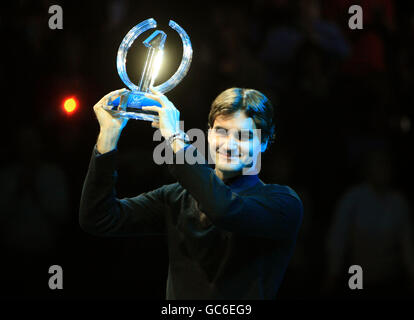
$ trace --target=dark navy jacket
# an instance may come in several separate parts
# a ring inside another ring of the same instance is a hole
[[[168,164],[169,171],[178,181],[132,198],[117,198],[115,186],[117,178],[117,149],[100,155],[94,147],[87,174],[83,187],[80,205],[79,219],[81,227],[89,233],[104,236],[136,236],[160,234],[167,236],[169,264],[166,294],[166,299],[274,299],[293,252],[299,228],[302,222],[303,210],[302,202],[294,190],[287,186],[263,183],[257,175],[242,175],[225,183],[219,179],[212,168],[206,164]],[[195,147],[191,146],[185,151],[198,152]],[[186,150],[180,150],[177,154]]]

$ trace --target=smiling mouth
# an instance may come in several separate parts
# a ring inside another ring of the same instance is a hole
[[[227,159],[238,159],[242,156],[239,155],[235,156],[229,156],[228,154],[220,153],[222,152],[217,152],[219,156],[220,156]]]

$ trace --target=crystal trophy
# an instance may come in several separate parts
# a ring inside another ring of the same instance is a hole
[[[186,32],[176,22],[169,20],[169,26],[177,32],[182,40],[183,48],[183,56],[180,64],[176,72],[165,82],[157,86],[153,86],[162,62],[164,50],[164,44],[167,36],[163,31],[159,30],[154,31],[148,38],[143,41],[144,46],[148,49],[147,56],[144,68],[142,72],[141,78],[138,86],[131,82],[126,71],[126,58],[128,50],[139,35],[152,28],[156,28],[156,22],[152,17],[140,23],[131,29],[126,35],[121,43],[117,53],[117,70],[121,79],[130,90],[124,93],[119,97],[109,102],[104,108],[109,111],[116,113],[120,116],[125,118],[149,121],[153,121],[158,119],[157,112],[142,110],[143,106],[161,106],[158,102],[145,96],[145,93],[150,93],[150,87],[163,94],[169,91],[179,84],[187,73],[191,63],[193,51],[190,40]]]

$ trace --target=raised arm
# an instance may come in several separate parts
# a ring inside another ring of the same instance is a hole
[[[110,93],[103,98],[93,107],[100,125],[100,131],[97,142],[92,154],[87,174],[84,183],[81,197],[79,215],[79,223],[84,230],[92,234],[110,236],[160,234],[164,234],[164,214],[166,210],[166,200],[164,196],[164,187],[145,193],[133,198],[117,199],[115,187],[117,178],[116,164],[117,152],[116,148],[120,135],[128,120],[116,116],[103,109],[102,105],[110,98],[120,94],[123,90],[119,90]]]
[[[117,153],[116,149],[101,155],[98,154],[96,148],[94,148],[89,167],[83,187],[80,204],[79,218],[79,222],[83,230],[94,235],[111,236],[125,236],[144,235],[165,234],[164,215],[167,209],[166,200],[164,194],[165,187],[141,194],[135,197],[129,198],[118,199],[116,195],[116,191],[115,187],[117,178],[116,163]]]
[[[295,239],[302,220],[303,212],[302,202],[293,190],[287,187],[265,186],[260,194],[248,195],[241,195],[232,191],[215,173],[209,166],[201,163],[189,164],[185,162],[184,164],[169,164],[168,168],[182,186],[189,191],[198,202],[200,210],[204,212],[215,225],[226,230],[247,235],[282,240],[288,240]],[[178,158],[180,153],[187,152],[194,153],[195,157],[201,157],[194,145],[187,148],[178,150],[175,154]]]

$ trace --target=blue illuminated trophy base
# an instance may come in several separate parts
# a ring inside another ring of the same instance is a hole
[[[120,101],[120,96],[112,101],[108,102],[108,106],[112,106],[111,110],[116,111],[119,116],[131,119],[139,120],[150,121],[158,120],[158,116],[156,112],[152,111],[148,111],[142,110],[142,106],[155,106],[162,107],[158,101],[146,97],[144,92],[135,91],[127,92],[127,97],[124,97],[123,104],[119,105]]]

